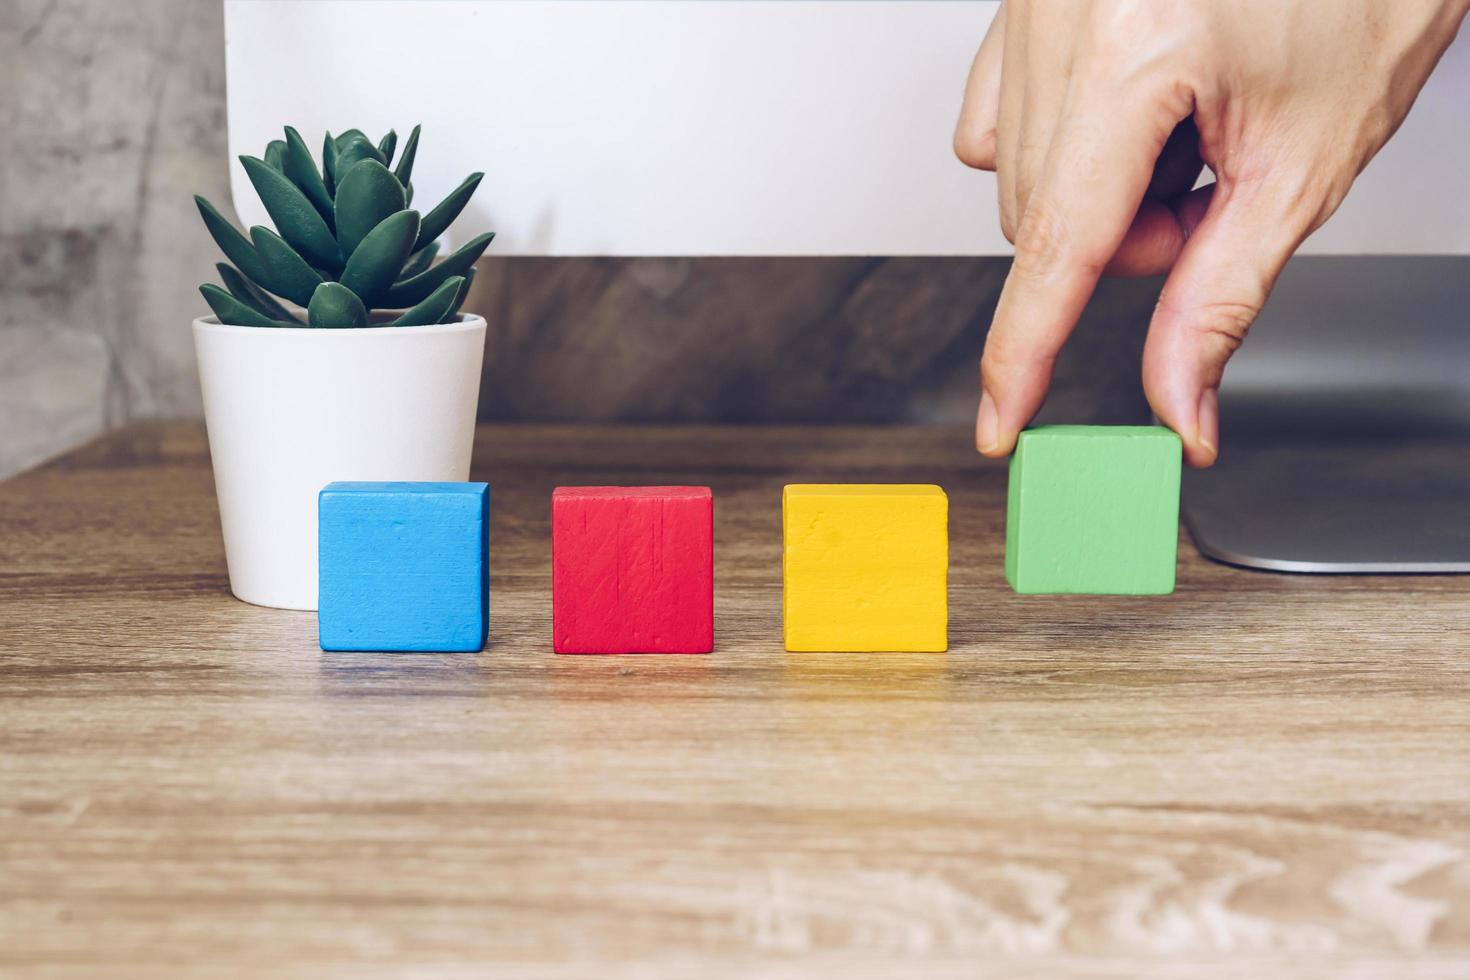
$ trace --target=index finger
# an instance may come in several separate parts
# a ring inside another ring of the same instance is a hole
[[[1155,161],[1174,126],[1190,111],[1162,90],[1155,94],[1129,85],[1103,84],[1074,77],[1040,177],[1017,229],[1014,260],[999,301],[982,358],[982,405],[977,422],[977,447],[988,456],[1010,454],[1020,431],[1038,411],[1047,393],[1057,354],[1075,326],[1102,273],[1123,240],[1148,188]]]

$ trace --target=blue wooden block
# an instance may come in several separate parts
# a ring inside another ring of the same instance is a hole
[[[333,482],[319,494],[319,639],[322,650],[357,651],[479,651],[484,645],[488,627],[489,493],[486,483],[388,482]]]

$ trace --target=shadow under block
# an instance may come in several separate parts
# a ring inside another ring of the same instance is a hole
[[[319,633],[321,649],[344,651],[478,651],[484,647],[488,627],[489,493],[485,483],[391,482],[333,482],[319,494]]]
[[[1005,575],[1015,592],[1034,594],[1171,594],[1175,581],[1182,448],[1176,433],[1159,426],[1044,426],[1022,432],[1010,465],[1005,550]]]
[[[553,648],[559,654],[708,653],[713,649],[713,498],[708,487],[566,487],[554,489],[552,502]]]
[[[948,500],[942,488],[930,485],[851,485],[787,485],[783,492],[783,609],[785,648],[790,651],[881,652],[939,652],[947,649]]]

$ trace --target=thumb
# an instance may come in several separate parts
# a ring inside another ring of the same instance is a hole
[[[1212,197],[1209,208],[1183,248],[1167,280],[1152,319],[1144,351],[1143,376],[1145,392],[1156,416],[1182,437],[1185,461],[1200,468],[1214,463],[1219,448],[1217,391],[1226,365],[1261,310],[1284,265],[1309,231],[1311,220],[1299,218],[1301,204],[1280,194],[1267,194],[1259,184],[1230,186],[1222,182]]]

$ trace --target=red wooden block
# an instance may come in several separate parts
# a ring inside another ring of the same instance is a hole
[[[713,500],[709,487],[563,487],[554,490],[552,502],[553,587],[553,640],[555,653],[607,654],[628,653],[708,653],[713,648]]]

